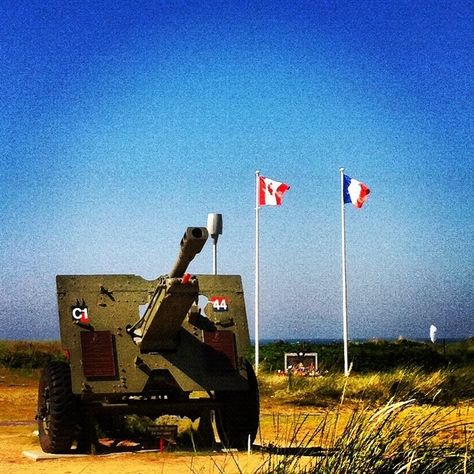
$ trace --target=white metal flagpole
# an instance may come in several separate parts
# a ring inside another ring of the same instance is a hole
[[[255,216],[255,372],[258,376],[259,360],[259,207],[259,181],[260,171],[256,169],[256,187]]]
[[[345,214],[344,191],[344,168],[340,167],[341,195],[341,216],[342,248],[342,276],[343,298],[343,335],[344,357],[344,372],[345,376],[349,376],[348,351],[348,326],[347,303],[347,288],[346,265],[346,252],[345,229]]]
[[[217,275],[217,244],[216,240],[213,239],[213,250],[212,255],[213,253],[212,265],[213,271],[213,275]]]

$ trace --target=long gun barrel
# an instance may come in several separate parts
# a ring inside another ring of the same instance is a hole
[[[190,263],[194,258],[202,249],[208,238],[208,230],[204,227],[187,227],[180,244],[180,253],[169,275],[170,278],[181,278],[186,271]]]
[[[208,237],[208,230],[204,227],[188,227],[185,232],[180,244],[180,252],[171,272],[161,278],[140,324],[141,339],[138,344],[143,352],[166,350],[174,350],[178,343],[177,336],[185,317],[192,305],[197,299],[199,295],[199,285],[195,277],[184,283],[182,279],[190,263],[202,249]]]

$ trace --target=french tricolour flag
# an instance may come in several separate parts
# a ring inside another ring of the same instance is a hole
[[[365,184],[346,175],[344,175],[344,185],[343,189],[344,203],[352,203],[356,208],[361,208],[368,198],[370,190]]]
[[[259,175],[259,206],[271,205],[275,205],[280,206],[282,203],[283,194],[291,187],[285,183],[279,182]]]

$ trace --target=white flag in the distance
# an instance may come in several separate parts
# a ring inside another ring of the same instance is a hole
[[[280,206],[282,203],[283,194],[291,187],[285,183],[279,182],[259,175],[259,206],[271,205],[275,205]]]

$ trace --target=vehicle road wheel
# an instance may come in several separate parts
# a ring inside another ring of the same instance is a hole
[[[215,394],[216,400],[222,403],[222,407],[216,410],[216,425],[219,436],[223,445],[228,448],[247,449],[249,435],[251,444],[253,444],[257,433],[259,421],[259,395],[257,379],[250,363],[246,362],[247,375],[249,387],[247,391],[220,391]]]
[[[37,418],[40,444],[44,452],[53,453],[65,453],[69,451],[74,437],[74,429],[76,420],[75,405],[75,399],[72,392],[71,383],[70,366],[64,362],[52,362],[42,371],[39,385],[38,396],[38,409]]]

